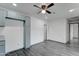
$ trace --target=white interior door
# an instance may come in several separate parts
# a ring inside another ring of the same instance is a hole
[[[6,43],[5,42],[6,48],[6,53],[12,51],[19,49],[24,47],[23,37],[24,39],[23,34],[23,22],[22,21],[18,21],[14,20],[6,19],[5,27],[4,32]]]

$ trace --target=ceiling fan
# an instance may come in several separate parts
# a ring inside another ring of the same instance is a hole
[[[38,8],[42,10],[38,12],[38,14],[41,13],[45,14],[46,13],[50,14],[52,13],[48,10],[47,9],[55,5],[53,4],[55,3],[52,3],[48,5],[44,4],[42,4],[41,7],[36,5],[33,5],[33,6]],[[53,12],[54,14],[56,13],[54,12]]]

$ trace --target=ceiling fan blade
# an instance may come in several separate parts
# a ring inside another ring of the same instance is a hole
[[[47,10],[45,11],[49,14],[51,14],[51,12]]]
[[[38,6],[36,5],[35,5],[32,6],[42,9]]]
[[[41,13],[41,12],[40,10],[37,14]]]
[[[48,5],[47,8],[49,8],[55,4],[53,3],[52,3]]]

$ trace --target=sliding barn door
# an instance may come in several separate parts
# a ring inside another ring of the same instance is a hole
[[[24,35],[23,30],[23,22],[22,21],[18,21],[9,19],[6,19],[4,32],[6,43],[5,42],[6,46],[6,53],[9,52],[19,49],[24,47],[24,43],[23,40],[24,40],[23,33]]]

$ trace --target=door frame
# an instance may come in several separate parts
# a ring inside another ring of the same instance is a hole
[[[67,39],[68,37],[66,44],[70,44],[70,40],[71,42],[70,38],[71,36],[70,37],[71,31],[71,27],[70,29],[72,23],[73,24],[78,24],[78,40],[79,38],[79,18],[77,19],[74,17],[72,18],[67,19]],[[73,19],[74,19],[74,20],[73,21]]]

